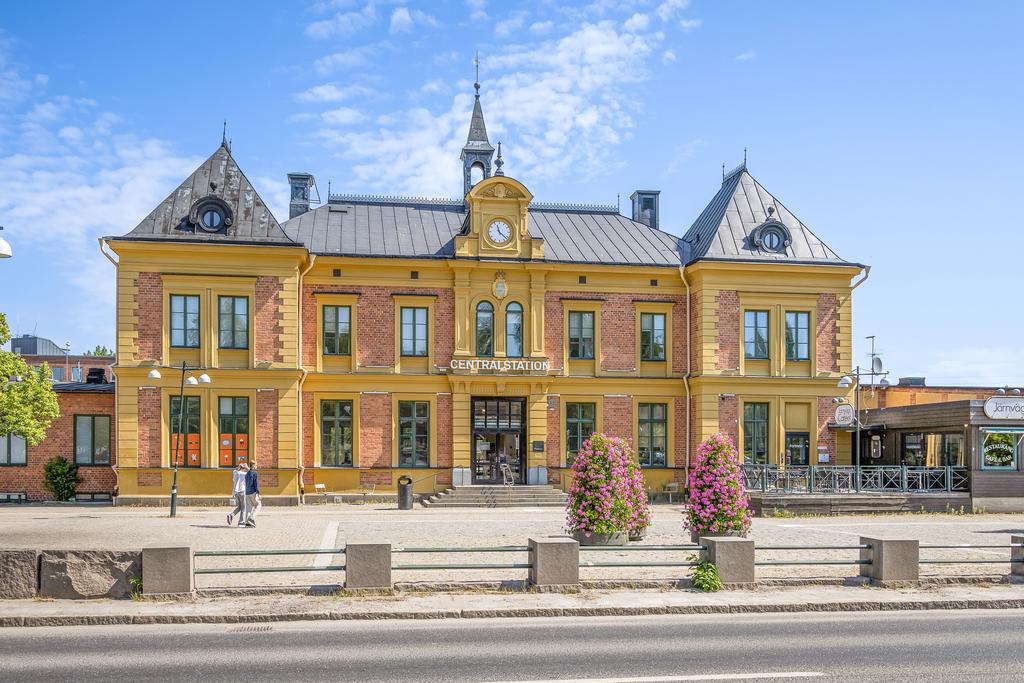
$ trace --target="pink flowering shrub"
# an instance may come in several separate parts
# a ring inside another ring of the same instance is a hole
[[[751,516],[745,484],[737,452],[731,440],[721,433],[716,433],[704,441],[697,450],[695,463],[689,475],[689,506],[684,527],[703,535],[746,534],[751,525]]]
[[[567,519],[567,530],[595,533],[642,532],[650,523],[643,477],[634,452],[627,441],[616,437],[608,437],[602,434],[593,434],[582,446],[574,460],[572,481],[568,490]]]

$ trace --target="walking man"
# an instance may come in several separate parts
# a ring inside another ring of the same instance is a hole
[[[247,516],[246,511],[246,478],[248,470],[248,465],[244,462],[239,462],[233,473],[233,480],[232,495],[236,504],[234,509],[227,516],[227,524],[231,526],[235,515],[238,515],[239,526],[243,526]]]
[[[257,463],[254,461],[250,461],[248,471],[245,477],[245,494],[247,513],[244,525],[248,527],[256,527],[255,519],[262,506],[261,501],[257,468]]]

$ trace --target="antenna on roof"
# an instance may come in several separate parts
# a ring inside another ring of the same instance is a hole
[[[722,166],[722,179],[724,183],[725,177],[725,164],[723,161]]]
[[[747,148],[745,145],[744,149],[744,153],[743,162],[744,168],[746,168],[747,162]]]
[[[616,204],[617,210],[621,215],[621,197],[620,193],[616,193]]]
[[[226,118],[223,122],[222,137],[222,146],[229,146],[226,134],[227,123]]]

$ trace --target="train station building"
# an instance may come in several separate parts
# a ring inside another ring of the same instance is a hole
[[[291,203],[287,221],[272,215],[224,143],[128,234],[104,239],[100,247],[117,269],[116,484],[120,500],[145,502],[169,496],[174,458],[178,457],[180,497],[226,496],[235,462],[258,460],[265,496],[292,503],[321,484],[326,491],[393,490],[400,475],[412,477],[417,492],[488,483],[565,485],[574,453],[592,431],[630,439],[653,491],[684,481],[699,441],[718,430],[730,434],[748,463],[850,464],[851,434],[832,424],[840,377],[851,368],[852,295],[867,269],[842,258],[742,166],[725,176],[691,226],[662,226],[657,190],[636,190],[627,216],[616,207],[535,202],[527,178],[516,178],[488,138],[478,89],[462,159],[464,177],[461,195],[452,200],[332,194],[319,206],[310,201],[316,181],[307,173],[290,173]]]

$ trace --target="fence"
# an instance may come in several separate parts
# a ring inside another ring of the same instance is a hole
[[[742,464],[747,491],[779,493],[858,493],[862,492],[907,493],[965,492],[969,490],[969,472],[967,468],[957,467],[865,466],[781,466],[766,464]]]

